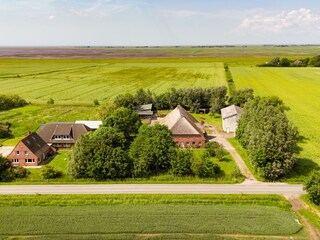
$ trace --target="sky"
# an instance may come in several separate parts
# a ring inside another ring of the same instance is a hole
[[[139,46],[196,45],[216,45],[287,44],[320,44],[320,0],[0,0],[0,46]]]

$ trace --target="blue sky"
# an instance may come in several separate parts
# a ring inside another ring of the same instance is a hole
[[[314,0],[186,0],[0,0],[0,46],[25,46],[112,45],[213,45],[236,44],[320,44],[320,0]]]

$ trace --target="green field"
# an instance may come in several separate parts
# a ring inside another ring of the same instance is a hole
[[[272,235],[275,239],[291,238],[298,239],[306,239],[305,233],[301,231],[302,227],[297,221],[297,217],[289,209],[289,205],[282,197],[269,195],[260,196],[234,195],[160,195],[67,195],[63,196],[53,195],[0,196],[1,209],[0,214],[0,237],[10,237],[16,239],[28,238],[35,239],[51,239],[55,238],[64,239],[122,239],[223,239],[228,237],[238,240],[241,235],[252,238],[256,236],[267,238]]]
[[[301,152],[298,157],[298,167],[296,171],[301,174],[305,174],[311,169],[316,167],[316,164],[320,165],[320,135],[319,133],[320,119],[317,114],[317,109],[320,109],[320,68],[257,68],[245,67],[232,67],[231,69],[236,85],[238,89],[249,87],[254,89],[256,95],[265,96],[272,95],[280,97],[291,110],[288,113],[289,118],[298,128],[303,139],[299,146],[301,148]]]
[[[133,93],[140,88],[149,89],[156,93],[160,93],[172,88],[203,87],[209,87],[221,85],[225,85],[225,80],[223,67],[223,63],[201,62],[156,62],[149,60],[134,62],[100,60],[61,60],[0,60],[0,88],[11,94],[17,94],[29,101],[43,103],[47,102],[49,98],[53,98],[56,103],[71,104],[92,103],[95,98],[101,101],[108,101],[121,93],[129,92]]]

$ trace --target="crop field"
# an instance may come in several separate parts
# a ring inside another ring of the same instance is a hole
[[[198,195],[100,195],[96,196],[98,203],[94,205],[90,204],[95,198],[89,195],[77,196],[32,196],[1,197],[0,228],[0,237],[10,237],[16,239],[22,238],[51,239],[55,238],[64,239],[84,239],[89,236],[99,239],[167,239],[169,235],[171,239],[220,239],[224,236],[232,235],[231,239],[238,239],[243,235],[251,238],[255,236],[264,237],[272,236],[276,239],[290,238],[295,239],[306,239],[304,234],[295,214],[291,212],[286,204],[281,206],[284,200],[279,197],[267,196],[245,196],[236,195],[232,196]],[[11,204],[20,201],[19,207]]]
[[[201,62],[197,63],[187,62],[156,62],[147,60],[138,62],[115,61],[101,60],[100,61],[88,60],[83,61],[66,59],[58,60],[0,60],[0,89],[5,89],[6,93],[17,94],[29,101],[43,103],[47,102],[49,98],[53,98],[57,103],[69,104],[78,103],[92,103],[95,98],[101,101],[109,101],[119,94],[128,92],[133,93],[140,88],[149,89],[157,93],[163,92],[171,88],[206,87],[225,85],[225,80],[223,67],[223,63]]]
[[[272,95],[280,97],[290,109],[288,112],[289,119],[297,126],[303,139],[299,146],[301,149],[298,160],[298,166],[295,170],[299,173],[302,174],[306,173],[320,164],[320,135],[319,133],[320,119],[317,113],[317,109],[320,109],[320,68],[268,68],[232,67],[231,69],[236,85],[237,89],[248,87],[253,88],[256,95],[266,96],[267,95]]]

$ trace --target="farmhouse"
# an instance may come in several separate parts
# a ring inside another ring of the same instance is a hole
[[[225,108],[221,109],[222,122],[223,130],[228,133],[231,132],[235,132],[238,125],[238,121],[240,117],[243,110],[239,107],[234,105],[232,105]]]
[[[12,160],[14,166],[37,166],[55,153],[55,150],[51,147],[36,133],[31,133],[19,142],[14,148],[8,156],[8,158]]]
[[[138,114],[140,118],[152,118],[154,113],[152,109],[152,104],[144,104],[146,105],[142,105],[135,107],[134,108],[134,112],[135,110]]]
[[[85,134],[92,130],[88,127],[85,125],[81,123],[65,122],[56,122],[45,124],[41,126],[40,125],[39,131],[40,130],[39,134],[40,136],[47,144],[56,148],[68,148],[72,147],[80,136],[80,135]]]
[[[157,123],[165,125],[172,131],[172,136],[174,141],[178,146],[182,148],[187,147],[204,146],[206,139],[206,133],[203,124],[200,123],[190,114],[182,107],[179,104],[175,109],[168,114],[165,118],[159,119],[153,123]]]

